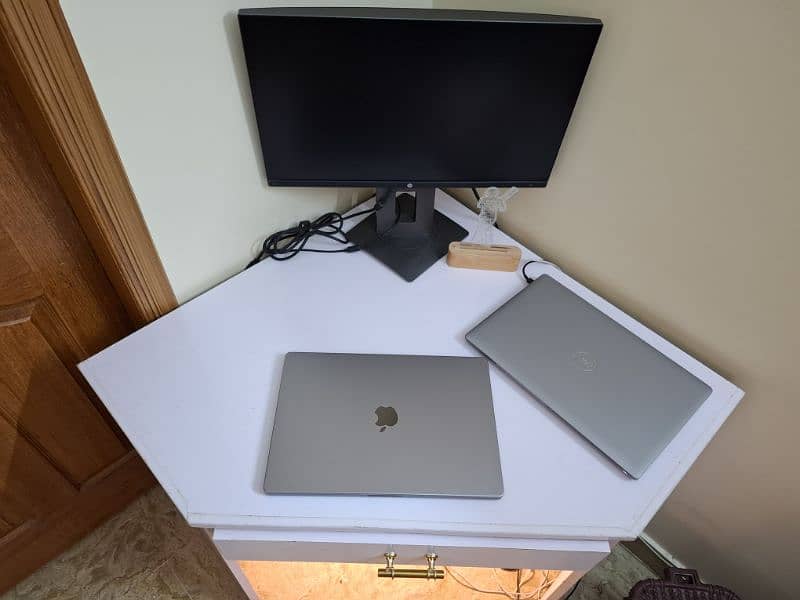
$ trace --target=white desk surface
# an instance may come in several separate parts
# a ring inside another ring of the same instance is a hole
[[[631,480],[492,365],[491,374],[505,491],[501,500],[420,498],[268,496],[261,491],[283,356],[288,351],[462,355],[478,354],[463,340],[466,332],[525,285],[520,274],[451,269],[441,260],[410,285],[365,253],[326,255],[304,253],[287,262],[265,261],[209,291],[79,365],[85,376],[190,524],[201,527],[359,532],[385,532],[514,538],[602,540],[627,539],[637,537],[740,400],[744,392],[551,266],[529,267],[529,275],[547,272],[706,382],[714,392],[640,480]],[[438,190],[436,208],[471,230],[475,215],[449,196]],[[498,231],[497,243],[512,241]],[[535,256],[523,248],[523,258]]]

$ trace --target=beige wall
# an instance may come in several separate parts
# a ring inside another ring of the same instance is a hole
[[[435,2],[436,6],[536,11],[602,17],[606,26],[548,188],[521,192],[501,221],[501,227],[729,378],[747,392],[742,403],[650,525],[646,532],[683,563],[697,566],[708,579],[734,587],[748,600],[800,597],[797,579],[800,531],[800,314],[800,32],[800,2],[685,1],[475,1]]]

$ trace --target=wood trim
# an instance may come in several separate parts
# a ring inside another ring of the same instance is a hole
[[[177,302],[150,236],[106,123],[57,0],[1,0],[0,5],[0,63],[6,72],[12,88],[79,221],[134,324],[141,326],[172,310]]]
[[[131,451],[81,487],[80,491],[56,511],[39,520],[30,521],[15,529],[0,539],[0,584],[0,594],[14,586],[21,576],[31,573],[47,561],[57,556],[107,519],[121,510],[141,494],[155,485],[155,479],[135,451]]]

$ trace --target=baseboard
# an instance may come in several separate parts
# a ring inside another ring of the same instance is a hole
[[[107,519],[121,510],[143,493],[155,485],[155,480],[139,455],[131,451],[81,488],[63,507],[39,520],[32,522],[6,538],[0,548],[0,594],[10,589],[45,563],[59,555]]]
[[[664,551],[662,547],[656,543],[648,536],[644,534],[635,540],[621,542],[622,545],[652,571],[656,576],[661,577],[665,569],[671,567],[681,567],[681,565],[677,564],[673,557]]]

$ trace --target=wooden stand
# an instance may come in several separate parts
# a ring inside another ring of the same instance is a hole
[[[464,242],[451,242],[449,246],[447,264],[452,267],[513,272],[518,268],[521,256],[520,247],[508,245],[487,245]]]

